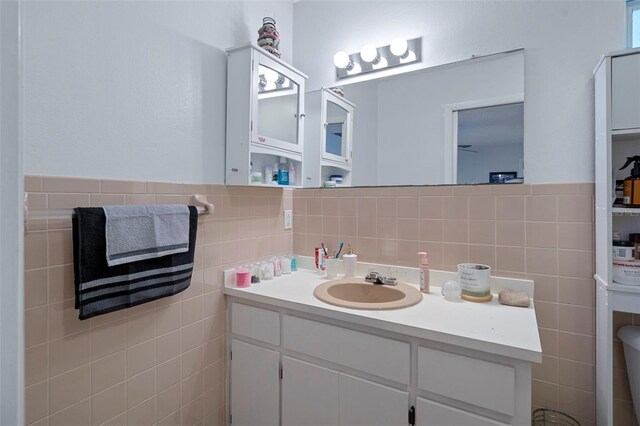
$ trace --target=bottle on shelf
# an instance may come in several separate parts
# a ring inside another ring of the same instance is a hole
[[[289,169],[288,174],[289,185],[295,185],[296,183],[296,175],[295,168],[293,162],[294,161],[290,161]]]
[[[277,183],[280,185],[289,185],[289,172],[286,167],[286,158],[284,157],[280,157],[280,164],[278,170],[278,174]]]
[[[637,156],[627,157],[626,163],[618,170],[623,170],[633,163],[633,167],[630,176],[624,179],[624,188],[623,205],[630,207],[640,207],[640,156],[636,155]]]

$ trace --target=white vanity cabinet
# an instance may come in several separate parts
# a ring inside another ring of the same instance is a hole
[[[226,159],[226,185],[274,185],[265,174],[266,169],[280,164],[280,158],[284,158],[287,171],[292,163],[295,171],[295,178],[288,186],[302,187],[304,140],[304,100],[306,75],[280,59],[251,43],[228,49],[227,100]],[[251,171],[263,173],[259,182],[251,178]]]
[[[230,297],[229,309],[230,375],[230,424],[235,425],[261,418],[254,424],[307,425],[368,426],[419,425],[450,426],[479,425],[528,425],[530,421],[531,371],[529,362],[485,353],[370,327],[364,327],[326,317]]]
[[[304,187],[316,187],[323,186],[324,182],[330,180],[331,175],[341,175],[343,179],[342,186],[350,186],[353,156],[353,121],[355,105],[343,97],[325,88],[306,93],[307,113],[305,123],[305,172]]]
[[[252,426],[256,425],[271,426],[279,426],[279,397],[280,377],[279,373],[280,357],[279,352],[234,339],[231,343],[231,352],[234,356],[231,360],[231,377],[233,377],[233,384],[231,388],[231,411],[234,425]]]

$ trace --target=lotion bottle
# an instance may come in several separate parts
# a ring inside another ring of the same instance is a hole
[[[424,293],[429,293],[430,285],[430,276],[429,271],[428,256],[426,252],[419,252],[418,255],[421,256],[420,263],[420,291]]]

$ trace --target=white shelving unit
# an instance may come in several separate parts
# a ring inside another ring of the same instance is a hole
[[[615,182],[629,175],[630,169],[619,171],[626,157],[640,154],[640,48],[604,55],[594,71],[595,85],[595,206],[596,316],[596,413],[598,425],[613,425],[613,315],[614,311],[640,313],[640,286],[621,285],[612,281],[612,231],[622,232],[624,238],[631,232],[640,232],[640,209],[612,207],[615,196]]]
[[[228,57],[226,153],[225,174],[227,185],[278,186],[269,181],[265,175],[265,168],[279,163],[281,157],[286,158],[287,166],[292,163],[295,169],[295,180],[286,187],[302,187],[304,142],[304,100],[306,75],[295,68],[252,43],[226,49]],[[250,170],[264,174],[260,182],[252,182]]]
[[[305,187],[320,187],[334,175],[343,175],[343,186],[351,186],[351,179],[353,156],[353,120],[355,105],[351,102],[328,89],[324,88],[306,93],[307,113],[305,127]]]

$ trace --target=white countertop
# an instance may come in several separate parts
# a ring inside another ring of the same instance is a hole
[[[493,301],[486,303],[476,303],[465,301],[448,301],[441,296],[440,288],[432,286],[430,294],[424,294],[421,302],[413,306],[396,310],[377,311],[371,310],[357,310],[330,305],[315,298],[312,292],[317,285],[328,280],[309,270],[301,270],[290,274],[263,281],[246,288],[237,288],[234,284],[225,283],[224,293],[234,297],[296,310],[402,334],[537,363],[542,361],[541,348],[533,302],[529,308],[500,305],[495,294]],[[432,271],[432,281],[435,274],[446,276],[451,273]]]

